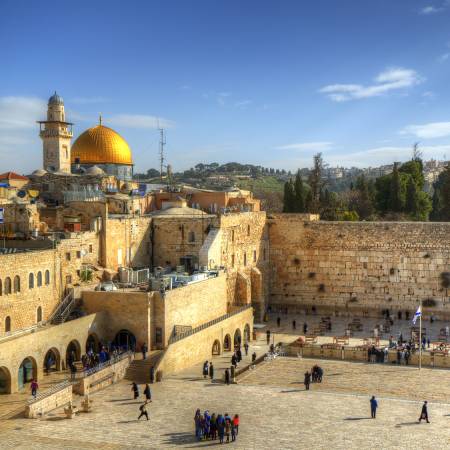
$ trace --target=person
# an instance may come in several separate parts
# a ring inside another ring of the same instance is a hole
[[[256,352],[253,352],[252,357],[252,362],[253,364],[256,360],[256,356],[257,358]]]
[[[233,426],[234,426],[236,431],[236,435],[238,435],[239,425],[239,415],[237,414],[236,413],[233,419]]]
[[[147,401],[150,401],[151,399],[151,392],[150,388],[148,384],[147,383],[144,390],[144,394],[145,396]]]
[[[209,366],[209,376],[211,380],[212,383],[214,376],[214,369],[212,361]]]
[[[308,326],[306,322],[305,322],[303,326],[303,330],[304,334],[306,334],[308,330]]]
[[[140,416],[139,414],[138,419],[139,421],[141,417],[144,416],[146,417],[147,421],[149,420],[148,413],[146,407],[147,403],[147,399],[139,408],[140,412]]]
[[[201,440],[201,434],[200,413],[200,409],[197,409],[194,417],[195,429],[195,434],[197,439],[200,440]]]
[[[236,352],[237,360],[239,363],[242,359],[242,353],[240,347],[238,347],[237,351]]]
[[[270,337],[271,333],[270,330],[267,330],[266,332],[266,336],[267,346],[270,342]]]
[[[216,415],[214,412],[211,416],[210,423],[210,436],[212,440],[215,440],[217,437],[217,420]]]
[[[420,423],[422,419],[426,420],[427,423],[431,423],[429,422],[427,406],[427,401],[424,401],[419,419],[419,421]]]
[[[225,430],[225,421],[222,415],[220,414],[219,413],[217,420],[217,427],[219,439],[220,443],[222,444],[224,440]]]
[[[237,363],[238,363],[236,354],[234,353],[232,356],[231,360],[231,364],[236,368],[237,367]]]
[[[202,372],[205,380],[207,378],[209,371],[208,365],[208,361],[205,361],[204,365],[203,363],[203,370]]]
[[[230,440],[231,426],[231,419],[228,415],[228,413],[225,413],[225,418],[224,416],[225,424],[225,431],[226,441],[228,444]]]
[[[230,383],[230,373],[228,367],[225,371],[225,382],[228,386]]]
[[[306,390],[309,390],[311,379],[311,375],[309,371],[306,371],[304,377],[304,382]]]
[[[75,364],[74,363],[70,363],[70,367],[71,377],[72,380],[75,380],[76,376],[77,369]]]
[[[405,364],[408,365],[409,365],[410,353],[409,349],[408,351],[407,349],[405,352]]]
[[[206,441],[210,436],[210,420],[211,418],[207,409],[204,413],[203,418],[203,436]]]
[[[248,342],[245,342],[244,347],[246,357],[248,355],[248,351],[249,347]]]
[[[296,322],[295,318],[292,322],[292,326],[293,330],[296,330]]]
[[[38,384],[36,380],[37,379],[33,379],[33,381],[31,383],[31,392],[33,397],[36,398],[38,388]]]
[[[232,419],[230,424],[231,426],[231,440],[232,442],[236,441],[236,429],[234,425],[234,421]]]
[[[279,328],[281,323],[281,319],[279,316],[277,319],[277,325]]]
[[[146,343],[144,342],[142,345],[141,349],[143,358],[144,361],[146,358],[147,351],[148,349]]]
[[[150,371],[150,383],[153,384],[154,382],[154,378],[155,374],[154,371],[154,366],[151,366]]]
[[[375,396],[372,396],[371,400],[370,398],[371,417],[373,419],[377,418],[376,417],[376,410],[378,406],[377,399],[376,401]]]
[[[132,390],[134,394],[134,399],[137,399],[139,396],[139,390],[138,385],[134,382],[132,383],[132,387],[131,391]]]

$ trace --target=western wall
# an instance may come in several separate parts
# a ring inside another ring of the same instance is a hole
[[[357,314],[378,316],[384,308],[392,312],[401,311],[413,314],[419,304],[425,300],[425,309],[437,316],[449,316],[450,289],[446,288],[444,279],[450,270],[450,223],[388,222],[332,222],[318,221],[317,217],[298,214],[277,214],[268,217],[270,252],[270,296],[269,303],[272,309],[286,308],[290,311],[309,310],[314,306],[318,312],[350,312]]]

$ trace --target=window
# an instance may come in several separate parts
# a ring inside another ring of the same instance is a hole
[[[45,273],[45,284],[48,285],[50,284],[50,274],[49,270],[46,270]]]
[[[250,225],[248,225],[247,230],[247,236],[251,236],[250,235],[251,228]]]
[[[263,252],[263,260],[266,260],[266,250],[264,247]]]
[[[17,274],[14,278],[14,293],[16,293],[20,292],[20,278]]]
[[[70,284],[72,283],[72,279],[71,275],[67,275],[66,278],[66,284]]]
[[[244,251],[243,260],[243,265],[246,266],[247,264],[247,256],[245,252]]]
[[[232,231],[232,242],[234,242],[235,237],[235,233],[233,229]]]
[[[81,257],[81,251],[77,251],[76,254],[77,259],[80,259]]]
[[[31,273],[29,275],[29,289],[33,289],[34,287],[34,275],[35,274]]]
[[[42,308],[40,305],[37,309],[37,315],[36,313],[37,319],[37,323],[43,322],[42,321]]]
[[[79,270],[76,271],[78,277],[82,276],[81,275],[81,271]]]
[[[11,280],[8,276],[7,278],[6,276],[4,284],[4,289],[5,295],[7,295],[11,294]]]
[[[41,287],[42,285],[42,272],[39,271],[37,275],[37,287]]]
[[[0,278],[0,295],[1,297],[3,292],[2,291],[2,282]]]
[[[156,327],[155,332],[155,343],[157,344],[161,344],[162,342],[162,328],[158,327]]]
[[[253,262],[256,262],[257,260],[257,253],[255,249],[253,252]]]
[[[195,241],[195,234],[192,230],[190,233],[189,231],[188,240],[190,243],[194,243]]]
[[[66,261],[70,261],[71,260],[71,256],[70,252],[67,252],[66,255]]]
[[[11,320],[10,316],[7,316],[5,320],[5,332],[10,332],[11,330]]]
[[[232,254],[231,259],[231,266],[234,267],[235,263],[235,256],[236,255]]]
[[[68,153],[68,149],[67,146],[63,146],[64,154],[66,159],[70,158],[69,157]]]
[[[180,227],[181,233],[181,238],[183,241],[185,236],[184,233],[184,225],[181,225],[181,229]]]
[[[89,253],[93,253],[93,246],[91,243],[89,246]]]

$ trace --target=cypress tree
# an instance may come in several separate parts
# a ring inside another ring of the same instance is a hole
[[[298,170],[295,180],[294,186],[295,194],[295,209],[294,207],[295,212],[301,213],[305,212],[305,200],[306,202],[305,193],[305,188],[301,177],[300,170]]]
[[[394,163],[394,166],[391,180],[390,181],[389,201],[388,203],[390,211],[399,212],[402,210],[401,184],[400,176],[397,163]]]
[[[405,207],[406,211],[410,213],[416,218],[418,217],[420,207],[419,206],[419,194],[417,186],[412,176],[410,176],[407,185],[406,199],[406,203]]]
[[[294,212],[295,208],[295,192],[294,185],[292,181],[292,179],[291,179],[285,183],[284,188],[283,213],[290,213]]]

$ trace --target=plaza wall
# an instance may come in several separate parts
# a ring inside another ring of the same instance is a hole
[[[442,287],[441,274],[450,271],[450,223],[384,222],[329,222],[304,220],[304,216],[292,214],[273,215],[269,220],[270,258],[271,267],[270,278],[270,305],[275,309],[279,307],[291,310],[311,310],[313,304],[318,311],[351,311],[355,313],[378,315],[382,309],[414,311],[422,300],[433,299],[437,306],[428,310],[447,314],[450,290]]]

